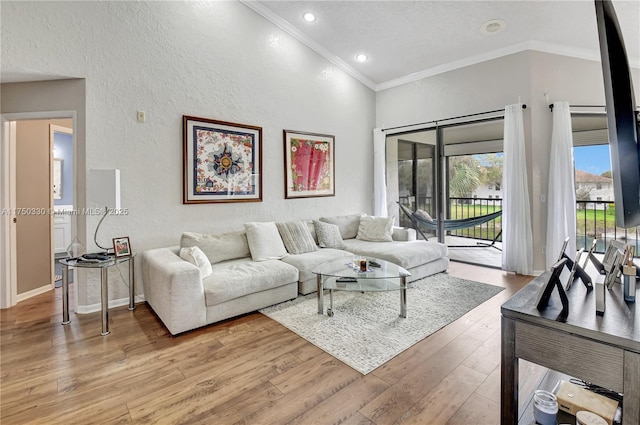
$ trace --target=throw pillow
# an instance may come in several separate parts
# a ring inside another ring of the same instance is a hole
[[[182,233],[180,247],[183,248],[196,246],[200,248],[204,254],[208,257],[210,264],[213,264],[232,259],[249,257],[251,255],[249,248],[245,231],[236,231],[220,234],[204,234],[189,232]]]
[[[180,253],[180,257],[185,260],[195,265],[199,268],[201,274],[201,278],[203,279],[210,276],[212,273],[212,268],[211,264],[209,260],[202,250],[196,246],[193,247],[181,248]]]
[[[254,261],[264,261],[274,259],[280,259],[288,255],[287,251],[281,238],[276,225],[274,222],[250,222],[244,224],[251,255]]]
[[[351,239],[356,237],[360,220],[361,217],[365,215],[364,213],[359,213],[355,214],[347,215],[343,216],[339,216],[321,217],[319,220],[323,222],[338,225],[342,239]]]
[[[393,241],[392,237],[394,220],[393,218],[368,216],[365,216],[360,218],[360,223],[356,238],[360,240],[380,242],[389,242]]]
[[[421,209],[418,209],[415,213],[415,215],[429,222],[433,222],[433,220],[431,216],[425,211]]]
[[[291,254],[299,254],[316,251],[318,248],[306,222],[302,221],[292,221],[294,222],[276,223],[277,228],[287,251]]]
[[[314,224],[316,232],[318,238],[319,246],[325,248],[346,249],[346,245],[345,245],[341,236],[340,230],[338,226],[334,224],[314,220]]]

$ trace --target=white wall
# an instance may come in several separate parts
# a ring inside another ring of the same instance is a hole
[[[533,51],[526,51],[442,74],[380,92],[376,99],[376,126],[385,128],[498,109],[517,102],[519,97],[529,107],[524,111],[527,166],[531,202],[534,252],[534,271],[541,272],[545,266],[543,251],[546,241],[546,203],[541,202],[548,190],[548,160],[552,127],[552,117],[545,95],[549,93],[549,101],[567,101],[571,104],[605,105],[601,63]],[[640,71],[632,69],[636,99],[640,98]]]
[[[129,209],[129,216],[109,217],[100,234],[129,237],[134,251],[140,252],[149,248],[178,244],[182,231],[218,232],[241,229],[243,221],[285,220],[372,210],[372,131],[375,119],[375,93],[243,5],[239,2],[2,2],[2,71],[78,77],[86,80],[86,171],[96,168],[121,168],[122,206]],[[182,205],[182,115],[190,115],[263,127],[263,202],[195,205]],[[336,135],[336,197],[284,200],[283,128]],[[92,305],[100,301],[97,285],[90,282],[87,296],[79,298],[80,305]],[[86,233],[91,236],[99,217],[87,217]],[[126,297],[125,285],[117,285],[110,298]],[[136,122],[136,110],[146,111],[146,123]]]

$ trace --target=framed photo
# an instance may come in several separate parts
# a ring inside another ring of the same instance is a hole
[[[288,130],[284,130],[285,184],[285,199],[330,196],[335,196],[335,155],[334,136]]]
[[[188,116],[183,116],[183,204],[239,202],[262,202],[262,127],[232,123]]]
[[[569,301],[563,286],[560,280],[561,271],[564,269],[567,258],[563,258],[559,260],[551,267],[547,282],[544,285],[544,289],[538,296],[536,303],[536,308],[540,311],[545,310],[550,300],[554,287],[557,288],[562,304],[562,309],[558,317],[560,319],[566,319],[569,313]]]
[[[113,241],[114,254],[116,258],[121,257],[128,257],[132,255],[129,239],[128,237],[121,237],[117,238],[114,238]]]

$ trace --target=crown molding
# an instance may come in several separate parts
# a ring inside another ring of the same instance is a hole
[[[347,63],[315,41],[303,33],[287,21],[274,13],[270,10],[255,0],[238,0],[243,4],[257,13],[301,42],[357,80],[371,89],[375,91],[376,84]]]
[[[381,83],[376,85],[375,92],[395,87],[429,77],[498,58],[525,51],[536,51],[598,62],[601,62],[600,51],[589,49],[583,49],[561,44],[533,40],[512,45],[507,47],[445,64]],[[629,58],[630,67],[636,68],[640,68],[640,59],[636,58]]]

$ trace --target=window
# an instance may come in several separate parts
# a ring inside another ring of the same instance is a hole
[[[500,183],[496,183],[495,185],[495,189],[496,191],[500,191],[501,190],[501,186]]]

